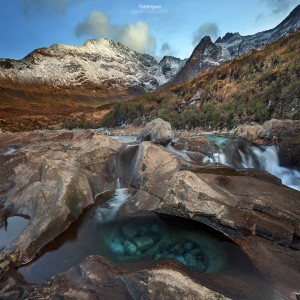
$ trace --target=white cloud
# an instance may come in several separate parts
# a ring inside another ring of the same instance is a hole
[[[153,53],[155,49],[156,45],[156,41],[154,37],[150,34],[150,28],[148,23],[144,21],[139,21],[135,23],[130,23],[122,25],[116,25],[112,24],[109,16],[105,13],[101,11],[93,11],[86,20],[80,23],[76,26],[76,34],[78,37],[83,36],[91,36],[95,38],[107,37],[113,40],[118,41],[126,45],[130,48],[139,52],[148,53]]]
[[[204,23],[194,32],[193,37],[193,45],[195,46],[199,43],[202,38],[206,36],[210,36],[212,40],[213,39],[216,39],[219,35],[219,31],[220,31],[216,23]]]

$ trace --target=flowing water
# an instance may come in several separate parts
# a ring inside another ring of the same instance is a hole
[[[137,137],[135,136],[111,136],[111,138],[112,138],[123,143],[130,144],[136,144],[137,142]]]
[[[209,163],[218,162],[236,168],[258,168],[264,170],[281,179],[283,184],[300,191],[300,174],[297,170],[280,166],[279,161],[277,146],[254,146],[244,139],[233,136],[227,136],[205,135],[218,146],[219,150],[218,152],[204,158],[204,162],[211,162]]]

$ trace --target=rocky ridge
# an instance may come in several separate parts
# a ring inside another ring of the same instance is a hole
[[[131,96],[146,92],[152,91],[162,84],[166,82],[166,80],[157,61],[151,56],[146,54],[141,54],[130,49],[120,43],[116,43],[106,38],[96,40],[89,40],[82,46],[71,46],[59,44],[46,48],[37,49],[29,54],[22,60],[0,59],[0,85],[2,89],[16,89],[21,91],[29,88],[37,92],[40,90],[66,91],[70,93],[85,94],[90,94],[98,97],[127,96]]]
[[[236,58],[253,50],[260,50],[272,43],[281,37],[287,35],[288,33],[296,31],[300,26],[300,5],[298,5],[281,23],[274,28],[269,30],[257,33],[253,35],[242,36],[238,33],[227,33],[223,38],[219,37],[215,42],[212,42],[211,38],[207,36],[202,39],[195,49],[183,68],[175,75],[173,79],[168,82],[168,85],[180,83],[195,77],[196,75],[214,67],[216,67]]]

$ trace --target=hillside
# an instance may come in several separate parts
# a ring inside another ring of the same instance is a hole
[[[102,120],[103,126],[115,126],[125,121],[139,123],[146,119],[150,119],[157,116],[171,122],[174,128],[178,128],[202,126],[204,128],[231,128],[239,124],[247,122],[263,122],[271,118],[286,119],[300,119],[300,30],[282,38],[260,51],[255,50],[219,67],[204,73],[192,80],[182,84],[173,86],[161,91],[147,94],[126,102],[118,104]]]

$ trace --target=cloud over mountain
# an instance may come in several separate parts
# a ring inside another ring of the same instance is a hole
[[[206,22],[208,23],[204,23],[194,32],[193,37],[193,45],[196,46],[204,36],[209,36],[213,39],[216,39],[219,35],[219,29],[216,23],[212,23]]]
[[[79,23],[76,27],[75,33],[78,37],[83,36],[91,36],[95,38],[107,37],[115,41],[118,41],[126,45],[130,48],[139,52],[146,53],[153,53],[155,49],[156,45],[156,39],[151,35],[150,31],[150,27],[148,23],[144,21],[139,21],[135,23],[129,23],[121,25],[116,25],[112,23],[110,18],[105,12],[99,11],[93,11],[84,21]]]

